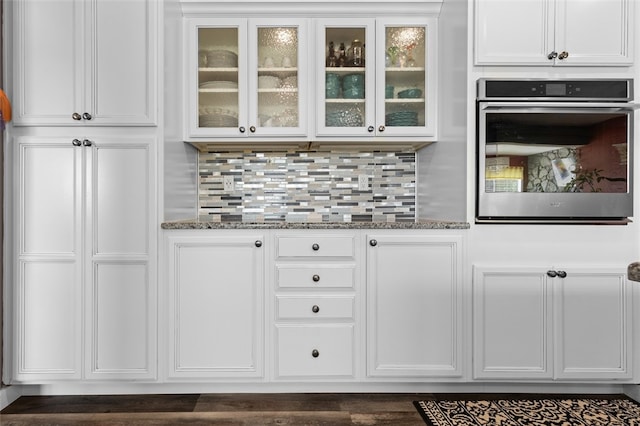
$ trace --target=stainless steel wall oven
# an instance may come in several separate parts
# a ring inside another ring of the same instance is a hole
[[[561,223],[626,223],[633,214],[633,143],[634,125],[633,80],[627,79],[522,80],[504,79],[479,79],[478,84],[477,113],[477,173],[476,222]]]

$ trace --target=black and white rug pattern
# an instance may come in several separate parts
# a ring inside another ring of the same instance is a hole
[[[415,401],[414,404],[422,416],[428,426],[591,426],[640,426],[640,404],[627,398],[609,399],[593,399],[587,398],[565,399],[508,399],[486,400],[453,400]]]

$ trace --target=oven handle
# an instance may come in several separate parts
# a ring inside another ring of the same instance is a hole
[[[480,102],[480,109],[487,111],[518,112],[549,112],[568,113],[575,112],[582,113],[586,112],[601,113],[625,111],[632,111],[640,109],[640,104],[630,103],[560,103],[556,102],[552,103],[545,102],[533,103],[528,103],[490,102],[492,103]]]

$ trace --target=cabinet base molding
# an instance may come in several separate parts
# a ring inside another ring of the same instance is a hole
[[[626,388],[639,387],[635,385],[579,383],[572,384],[538,383],[507,384],[503,383],[385,383],[365,383],[361,382],[341,383],[305,383],[301,382],[291,383],[123,383],[88,383],[62,383],[38,385],[27,385],[11,386],[9,394],[21,396],[58,395],[142,394],[207,393],[352,393],[495,393],[602,394],[616,394],[625,393]]]

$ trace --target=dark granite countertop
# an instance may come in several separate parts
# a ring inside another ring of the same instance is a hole
[[[432,220],[420,220],[413,222],[297,222],[293,221],[289,222],[214,222],[194,220],[180,220],[161,223],[161,228],[169,230],[188,229],[303,229],[410,229],[469,229],[469,223],[465,222]]]

